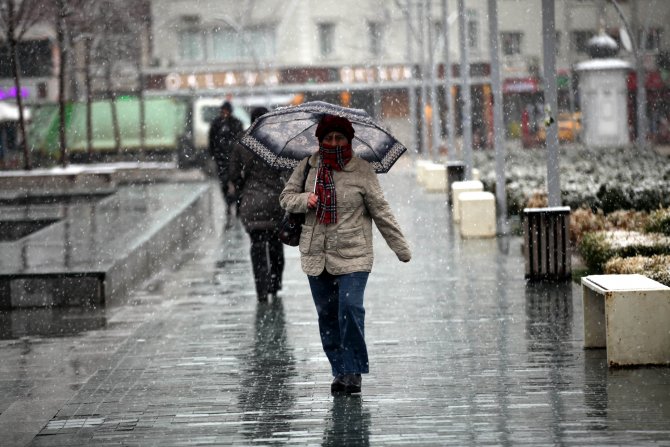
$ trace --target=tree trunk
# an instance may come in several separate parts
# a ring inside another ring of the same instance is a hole
[[[106,63],[105,72],[105,77],[107,96],[110,101],[112,125],[113,126],[114,148],[116,154],[119,155],[121,150],[120,137],[118,118],[116,107],[116,95],[112,85],[112,63],[110,57]]]
[[[66,57],[64,20],[65,6],[63,0],[58,0],[57,38],[60,52],[59,69],[59,92],[58,96],[59,108],[59,146],[61,157],[61,163],[63,167],[67,167],[68,161],[66,134],[66,121],[65,98]]]
[[[91,79],[91,55],[92,37],[88,35],[85,39],[85,54],[84,54],[86,94],[86,129],[87,155],[88,161],[91,162],[93,157],[93,141],[92,118],[92,102]]]
[[[10,1],[8,4],[8,32],[11,62],[12,66],[16,91],[16,99],[19,112],[19,124],[21,140],[21,144],[24,156],[24,170],[31,170],[32,166],[31,155],[28,149],[26,134],[25,121],[21,91],[21,84],[20,69],[17,51],[17,42],[15,38],[14,19],[14,4]]]

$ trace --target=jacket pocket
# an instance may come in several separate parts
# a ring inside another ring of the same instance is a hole
[[[353,258],[365,256],[368,253],[367,244],[362,225],[354,228],[343,230],[339,230],[337,234],[337,253],[343,258]]]
[[[316,255],[321,253],[323,249],[324,234],[321,232],[315,231],[315,227],[303,224],[299,245],[299,250],[301,254],[308,255]]]

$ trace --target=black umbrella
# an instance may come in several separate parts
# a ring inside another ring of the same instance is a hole
[[[371,163],[376,173],[386,173],[406,149],[402,144],[385,129],[374,121],[364,110],[343,107],[324,102],[314,101],[295,106],[281,108],[263,115],[255,120],[240,140],[241,144],[260,157],[271,166],[280,169],[294,169],[299,161],[317,151],[319,143],[315,135],[316,127],[323,116],[329,114],[347,118],[352,124],[355,131],[352,147],[355,154]]]

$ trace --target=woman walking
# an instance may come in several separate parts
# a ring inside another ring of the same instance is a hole
[[[238,144],[231,153],[229,177],[235,188],[236,194],[240,197],[239,214],[243,225],[251,240],[250,252],[258,301],[267,301],[269,295],[276,299],[277,292],[282,288],[282,278],[284,266],[284,257],[283,246],[278,237],[278,225],[283,215],[283,211],[279,204],[279,195],[285,185],[279,172],[265,164],[262,160]],[[266,108],[260,107],[253,110],[251,114],[252,122],[260,116],[268,112]]]
[[[326,114],[320,121],[315,133],[319,143],[319,150],[296,167],[280,197],[281,206],[289,212],[306,212],[306,218],[299,245],[302,269],[307,275],[316,308],[322,345],[330,363],[334,379],[331,385],[331,392],[352,394],[361,392],[361,375],[369,372],[368,357],[364,334],[364,293],[368,277],[373,265],[372,220],[389,246],[401,261],[408,262],[411,257],[410,248],[384,196],[375,173],[369,163],[353,154],[351,145],[355,130],[346,118]],[[309,171],[306,183],[307,187],[303,192],[303,173],[307,167]]]

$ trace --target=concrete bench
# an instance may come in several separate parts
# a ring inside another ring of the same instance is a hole
[[[606,348],[608,365],[613,366],[656,364],[670,365],[670,288],[642,275],[632,274],[628,275],[593,275],[581,278],[584,316],[584,348]]]
[[[460,212],[460,233],[463,238],[475,238],[496,237],[496,219],[495,198],[492,193],[483,191],[472,191],[459,193],[458,199]]]
[[[483,185],[481,181],[477,180],[473,180],[471,181],[467,181],[455,182],[451,184],[452,210],[452,218],[454,222],[459,222],[461,217],[460,214],[460,210],[458,200],[459,195],[464,192],[472,192],[483,191]]]

